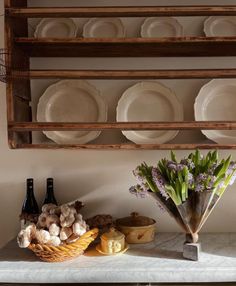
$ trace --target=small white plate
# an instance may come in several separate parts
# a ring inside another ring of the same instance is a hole
[[[195,120],[200,121],[236,121],[236,79],[216,79],[211,81],[202,87],[195,101],[194,108],[195,116]],[[236,130],[202,130],[202,133],[208,138],[219,144],[236,144]]]
[[[107,106],[97,89],[86,81],[80,80],[63,80],[48,87],[40,99],[37,108],[37,121],[40,122],[103,122],[107,120]],[[50,139],[59,144],[84,144],[95,139],[100,135],[101,131],[44,131],[43,133]]]
[[[122,22],[119,18],[92,18],[84,25],[83,30],[83,37],[88,38],[120,38],[125,37],[125,28]]]
[[[129,88],[124,92],[118,103],[117,110],[117,122],[150,121],[183,121],[183,109],[182,105],[172,90],[157,82],[140,82]],[[161,144],[171,140],[177,135],[179,131],[161,130],[162,131],[153,130],[149,131],[122,131],[125,137],[138,144]]]
[[[170,17],[154,17],[150,18],[147,18],[144,22],[141,27],[141,36],[144,37],[158,38],[161,37],[179,37],[183,36],[183,28],[179,22],[175,19]]]
[[[206,36],[211,37],[216,37],[220,36],[224,37],[231,36],[236,36],[236,17],[224,16],[214,16],[207,18],[207,19],[204,23],[204,32]]]
[[[77,27],[75,23],[72,19],[68,18],[46,18],[41,20],[39,24],[37,26],[34,35],[35,38],[43,38],[47,37],[52,38],[75,38],[77,34]]]

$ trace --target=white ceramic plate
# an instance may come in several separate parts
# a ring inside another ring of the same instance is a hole
[[[140,82],[129,88],[124,92],[118,103],[117,110],[117,121],[122,122],[147,121],[183,121],[183,110],[182,105],[177,98],[173,91],[158,82]],[[151,131],[122,131],[123,134],[130,140],[138,144],[156,144],[161,144],[171,140],[177,135],[179,131],[164,131],[166,130],[159,131],[153,130]]]
[[[211,81],[202,87],[195,101],[194,107],[195,115],[195,120],[200,121],[236,121],[236,79],[216,79]],[[222,144],[236,144],[236,130],[202,130],[202,133],[207,137],[217,143]]]
[[[214,16],[207,18],[207,19],[204,23],[204,32],[206,36],[213,37],[221,36],[225,37],[230,36],[236,36],[236,17],[224,16]]]
[[[77,27],[73,20],[69,18],[46,18],[41,20],[39,24],[37,26],[34,35],[34,37],[39,38],[49,37],[50,38],[72,38],[76,37],[77,33]]]
[[[83,30],[83,37],[88,38],[120,38],[125,37],[125,28],[122,22],[119,18],[92,18],[84,25]]]
[[[141,36],[144,37],[150,37],[154,38],[165,37],[178,37],[183,36],[183,28],[179,22],[175,19],[170,17],[153,17],[151,18],[147,18],[142,25],[141,30]]]
[[[48,87],[40,99],[37,108],[37,121],[42,122],[102,122],[107,120],[107,106],[97,89],[86,81],[80,80],[64,80]],[[45,131],[44,134],[49,138],[59,144],[84,144],[95,139],[100,135],[101,131]]]

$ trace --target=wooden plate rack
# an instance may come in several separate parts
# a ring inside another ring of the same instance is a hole
[[[236,129],[236,122],[221,121],[215,122],[205,121],[197,122],[134,122],[124,123],[118,122],[96,123],[48,123],[32,122],[30,79],[63,79],[67,78],[72,79],[187,79],[210,78],[236,78],[236,69],[173,70],[30,70],[29,57],[88,57],[162,57],[182,56],[186,57],[207,56],[236,56],[236,37],[190,37],[151,39],[136,38],[114,39],[87,39],[83,38],[69,39],[59,39],[49,38],[37,39],[28,37],[28,18],[63,17],[139,17],[162,16],[206,16],[219,15],[236,16],[236,6],[195,6],[123,7],[39,7],[35,8],[27,7],[27,0],[5,0],[5,35],[7,52],[6,56],[7,78],[7,103],[8,137],[10,148],[43,149],[67,148],[74,149],[193,149],[197,148],[204,149],[236,149],[236,144],[225,145],[213,144],[148,144],[138,145],[133,143],[109,144],[62,145],[54,144],[32,144],[32,131],[49,131],[102,130],[118,129],[123,130],[177,130],[212,129],[225,130]]]

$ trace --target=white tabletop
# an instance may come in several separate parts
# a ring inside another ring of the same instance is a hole
[[[50,263],[42,262],[35,257],[33,253],[27,249],[19,249],[15,241],[9,242],[0,252],[0,282],[11,283],[104,283],[160,282],[178,282],[182,283],[193,282],[236,282],[236,234],[201,234],[200,239],[202,246],[202,252],[199,262],[190,261],[183,259],[182,253],[184,238],[184,234],[165,233],[157,235],[155,242],[143,245],[132,245],[128,251],[124,254],[113,256],[103,256],[99,254],[93,249],[89,250],[82,256],[70,261],[58,263]]]

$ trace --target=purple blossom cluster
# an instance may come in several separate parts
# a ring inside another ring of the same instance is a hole
[[[167,161],[167,167],[171,172],[171,170],[177,172],[182,171],[184,169],[185,165],[176,163],[177,162],[171,161]]]
[[[157,188],[163,197],[167,200],[169,197],[168,193],[166,192],[165,185],[165,180],[161,173],[160,172],[158,168],[152,167],[152,178],[154,183],[155,183]]]
[[[196,177],[195,184],[195,190],[196,192],[200,192],[206,190],[212,190],[214,186],[215,180],[216,182],[216,177],[212,175],[205,173],[201,173]]]
[[[182,159],[180,162],[180,164],[185,165],[189,170],[193,170],[195,167],[195,165],[192,160],[188,158],[189,159]]]
[[[148,196],[148,192],[147,189],[138,184],[138,185],[135,186],[131,186],[129,190],[131,194],[135,195],[138,198],[146,198]]]
[[[130,188],[130,192],[140,198],[146,198],[151,190],[154,193],[158,192],[165,200],[171,199],[178,206],[187,200],[190,192],[197,192],[212,191],[221,196],[228,185],[232,185],[236,178],[236,162],[231,162],[231,156],[224,160],[218,161],[218,156],[217,151],[208,152],[206,156],[200,154],[199,150],[197,150],[193,153],[189,154],[188,158],[185,158],[177,162],[175,154],[171,152],[171,160],[163,159],[158,162],[157,167],[149,166],[144,162],[133,171],[134,176],[139,180],[139,184]]]

